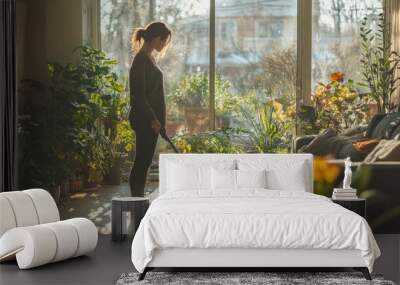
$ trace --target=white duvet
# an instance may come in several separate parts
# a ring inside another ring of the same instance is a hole
[[[152,258],[155,249],[176,248],[243,248],[338,249],[359,249],[367,267],[372,272],[374,260],[380,255],[380,251],[373,236],[369,226],[365,219],[354,213],[332,202],[328,198],[314,194],[296,191],[283,191],[259,189],[249,189],[240,191],[211,193],[192,191],[166,193],[154,200],[142,221],[134,238],[132,246],[132,261],[136,269],[141,273]]]

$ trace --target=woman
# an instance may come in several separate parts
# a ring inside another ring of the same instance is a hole
[[[129,115],[129,119],[136,136],[136,152],[134,164],[130,174],[129,182],[132,196],[143,197],[148,170],[151,164],[160,130],[165,127],[166,119],[166,110],[164,97],[163,74],[155,61],[154,53],[158,54],[157,58],[164,55],[171,40],[172,32],[163,22],[154,22],[149,24],[146,28],[140,28],[136,30],[132,38],[132,47],[135,54],[130,70],[130,102],[131,106]]]

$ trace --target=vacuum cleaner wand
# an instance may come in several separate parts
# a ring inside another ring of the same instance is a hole
[[[166,132],[165,128],[161,128],[160,131],[161,138],[162,136],[170,145],[176,153],[179,153],[179,151],[168,136]]]

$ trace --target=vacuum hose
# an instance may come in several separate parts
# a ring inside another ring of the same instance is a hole
[[[179,151],[168,136],[166,132],[165,128],[161,128],[160,130],[160,134],[163,139],[167,141],[176,153],[179,153]]]

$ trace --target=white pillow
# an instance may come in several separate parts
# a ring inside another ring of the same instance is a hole
[[[167,176],[166,179],[166,191],[202,190],[212,190],[211,179],[211,168],[220,169],[230,169],[232,170],[236,168],[236,160],[227,160],[223,159],[217,160],[209,160],[191,161],[189,157],[185,159],[181,159],[174,161],[169,161],[165,166]]]
[[[305,186],[308,182],[306,173],[306,165],[304,161],[300,163],[295,163],[291,166],[290,170],[287,171],[283,169],[271,169],[267,171],[267,184],[269,189],[279,190],[300,191],[306,191]]]
[[[237,186],[237,188],[267,188],[267,172],[264,168],[263,170],[236,170]]]
[[[306,161],[293,160],[288,157],[287,159],[270,159],[238,160],[238,166],[239,170],[251,170],[266,169],[267,188],[274,190],[305,191],[307,186],[309,183],[308,178],[309,176],[308,171],[310,171],[307,166]]]
[[[168,168],[167,172],[168,174],[167,183],[167,187],[168,191],[181,191],[198,189],[211,189],[211,176],[210,178],[211,171],[211,167],[203,166],[187,165],[172,163],[172,162],[168,164]]]
[[[212,189],[215,190],[223,189],[228,190],[236,190],[236,170],[230,169],[218,169],[213,167],[211,171],[211,177]]]
[[[236,190],[242,188],[267,188],[266,174],[266,170],[242,170],[220,169],[212,168],[211,173],[211,181],[213,190]]]

